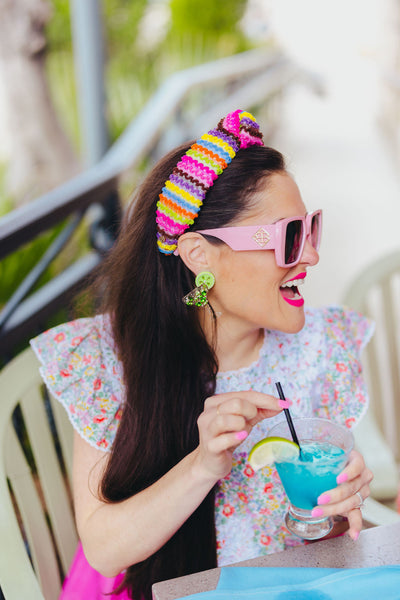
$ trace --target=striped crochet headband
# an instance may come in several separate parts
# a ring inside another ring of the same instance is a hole
[[[157,205],[157,243],[159,251],[164,254],[172,254],[176,249],[179,236],[193,224],[203,203],[207,192],[214,182],[235,156],[239,149],[243,149],[253,145],[263,145],[262,134],[259,130],[259,126],[252,114],[241,110],[236,110],[220,120],[216,128],[211,130],[196,141],[180,160],[162,189]]]

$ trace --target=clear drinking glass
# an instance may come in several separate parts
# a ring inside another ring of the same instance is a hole
[[[302,538],[311,540],[323,537],[329,533],[333,526],[333,519],[329,517],[312,517],[311,510],[316,507],[318,498],[322,493],[337,486],[336,478],[348,462],[349,454],[353,447],[354,441],[353,435],[350,430],[329,420],[317,418],[294,418],[293,423],[300,443],[301,453],[299,457],[294,459],[275,459],[275,465],[290,503],[289,509],[285,517],[286,526],[293,533]],[[269,431],[268,436],[276,436],[292,439],[287,421],[282,421]]]

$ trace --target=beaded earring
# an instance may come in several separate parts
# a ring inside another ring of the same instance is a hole
[[[215,277],[211,272],[207,271],[202,271],[196,276],[195,281],[196,286],[193,290],[183,297],[183,301],[186,305],[191,306],[193,305],[199,307],[205,306],[208,302],[207,293],[215,284]]]

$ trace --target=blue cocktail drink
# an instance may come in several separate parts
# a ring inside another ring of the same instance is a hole
[[[321,494],[337,486],[336,477],[344,468],[348,460],[348,456],[353,446],[353,437],[351,432],[346,428],[324,419],[313,418],[293,419],[294,426],[301,446],[300,456],[287,459],[277,458],[275,464],[283,486],[290,502],[290,507],[285,519],[288,529],[300,537],[307,539],[317,539],[328,534],[333,525],[333,520],[327,517],[317,518],[311,515],[311,510],[317,506],[318,498]],[[289,429],[286,422],[282,422],[270,429],[269,436],[276,436],[291,439]]]
[[[332,444],[324,442],[305,442],[301,444],[302,450],[301,457],[289,461],[275,462],[276,468],[291,504],[305,510],[312,510],[317,504],[318,496],[337,485],[336,478],[345,465],[347,460],[343,449]]]

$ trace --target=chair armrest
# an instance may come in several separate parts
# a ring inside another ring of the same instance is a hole
[[[387,525],[395,523],[400,521],[400,514],[377,501],[370,497],[365,500],[362,511],[363,520],[372,525],[376,526]]]
[[[397,465],[393,454],[376,423],[371,410],[369,410],[364,417],[354,430],[355,444],[356,448],[361,452],[368,467],[374,473],[374,478],[370,484],[371,496],[377,500],[391,500],[397,497],[399,486],[399,469]]]

